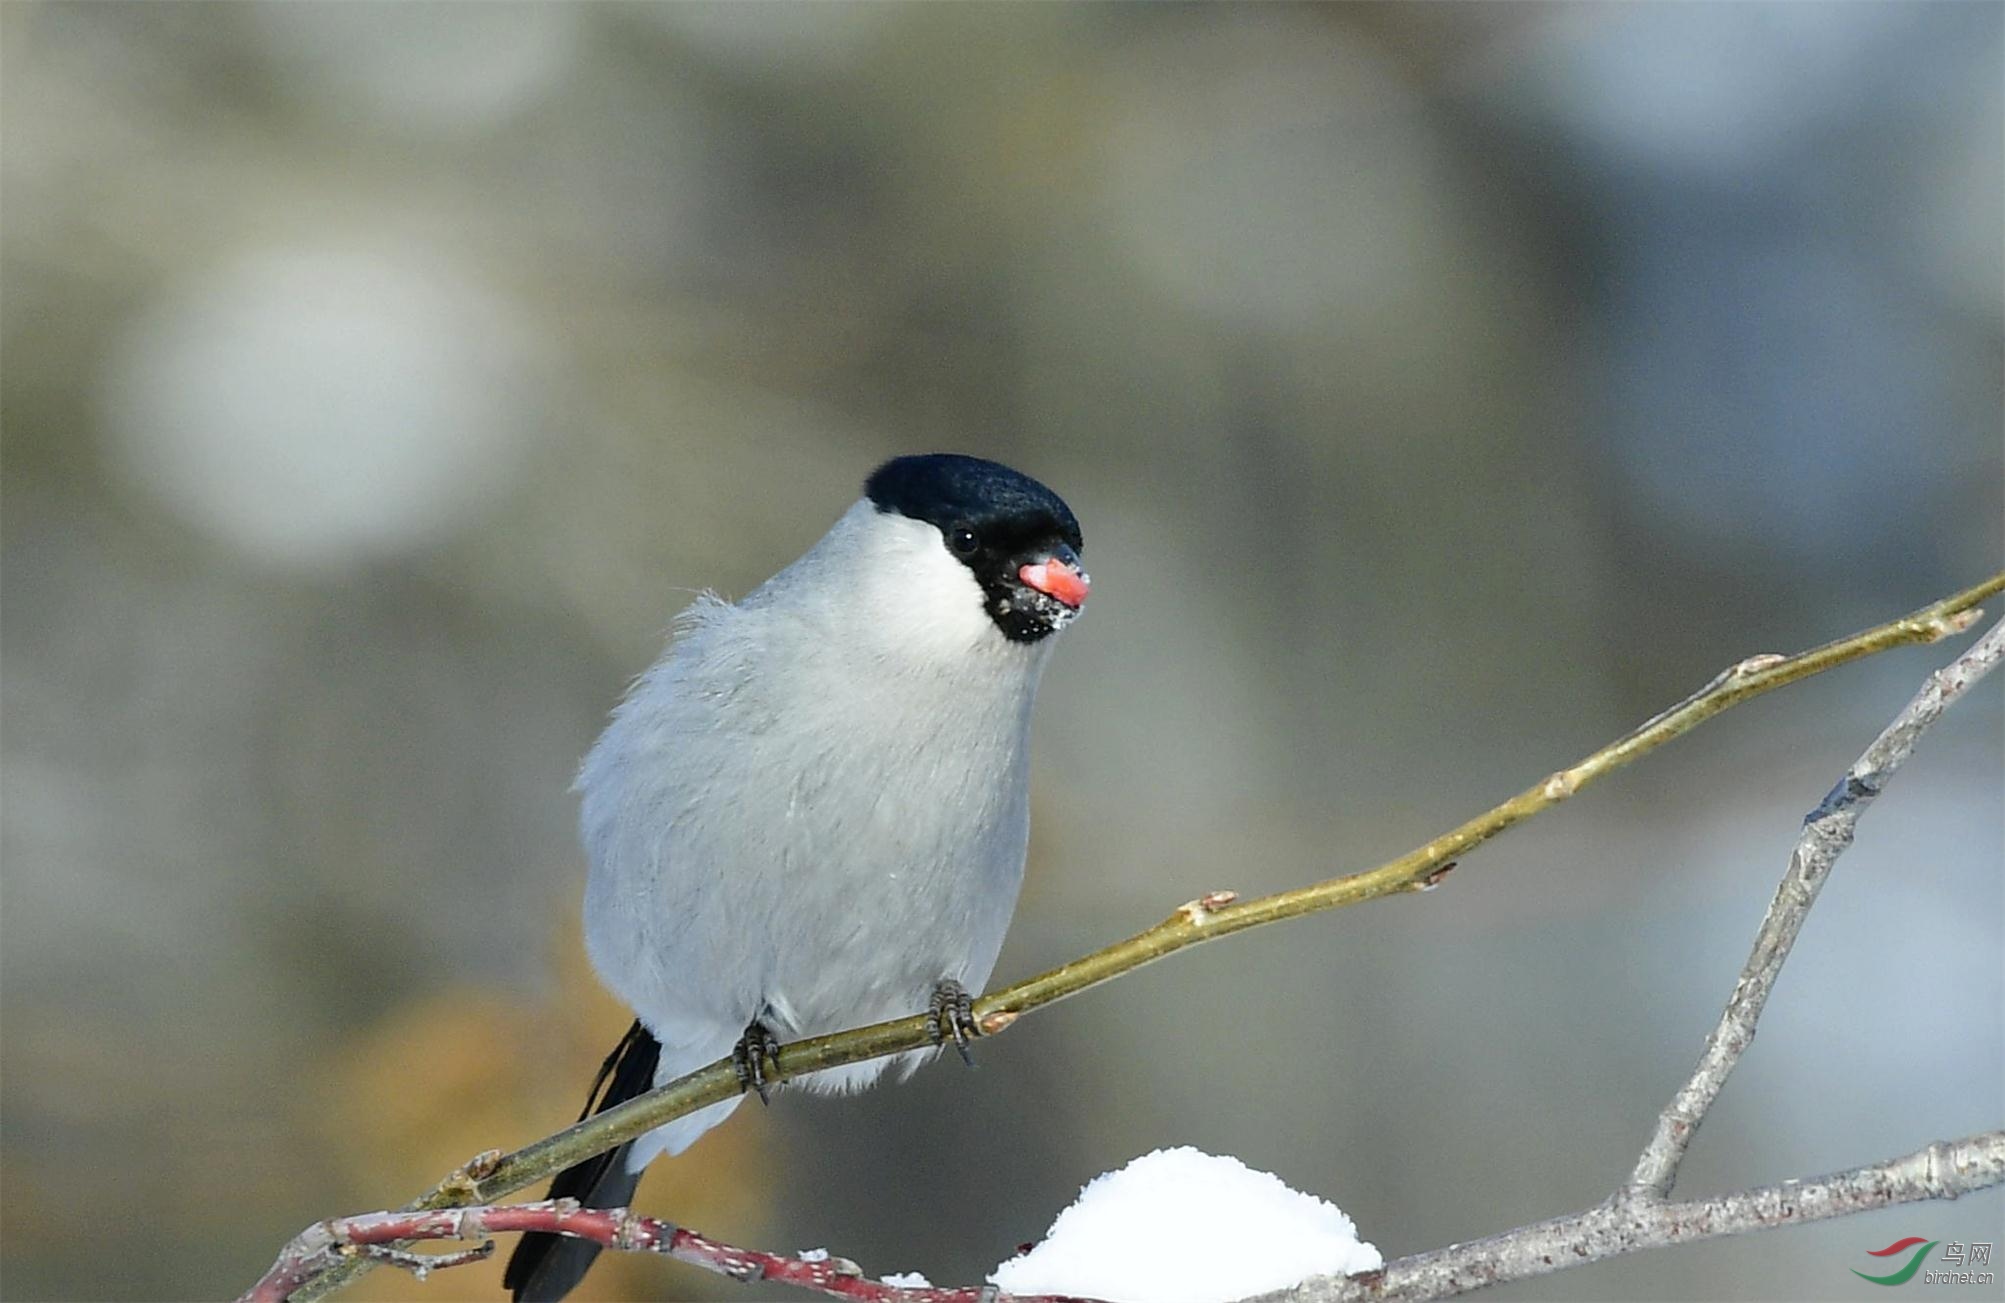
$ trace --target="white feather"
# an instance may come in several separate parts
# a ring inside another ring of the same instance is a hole
[[[876,510],[866,499],[852,507],[813,549],[736,605],[703,597],[684,614],[668,652],[638,680],[585,761],[577,783],[591,873],[585,903],[586,942],[595,967],[663,1045],[657,1084],[728,1054],[755,1016],[786,1041],[918,1012],[943,977],[978,992],[990,975],[1019,890],[1028,835],[1027,742],[1031,705],[1051,639],[1025,645],[1004,638],[984,609],[980,587],[931,525]],[[735,1098],[663,1127],[635,1146],[633,1165],[682,1149],[736,1108]],[[883,1059],[806,1077],[807,1088],[835,1092],[868,1086],[887,1066]],[[904,1056],[906,1072],[926,1056]]]

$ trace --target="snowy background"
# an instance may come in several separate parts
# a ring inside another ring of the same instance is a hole
[[[1082,516],[1096,595],[1049,675],[1038,729],[1032,874],[999,978],[1022,976],[1145,926],[1203,890],[1284,888],[1395,855],[1590,750],[1746,654],[1803,648],[1972,583],[2001,564],[2005,11],[1995,5],[1171,6],[0,5],[0,540],[0,1291],[15,1299],[228,1297],[307,1221],[399,1202],[480,1148],[521,1144],[568,1121],[625,1015],[598,994],[578,952],[571,769],[692,588],[741,593],[818,537],[881,457],[937,447],[991,454],[1046,478]],[[1024,1022],[979,1055],[861,1099],[753,1108],[642,1186],[642,1207],[727,1238],[974,1283],[1101,1172],[1168,1144],[1228,1153],[1342,1207],[1388,1258],[1586,1206],[1625,1172],[1723,1000],[1805,812],[1947,651],[1904,651],[1748,706],[1470,859],[1446,890],[1268,930],[1183,956]],[[1998,1124],[2005,1085],[2000,687],[1992,682],[1950,717],[1864,823],[1684,1175],[1690,1193],[1835,1169]],[[1533,1282],[1517,1298],[1873,1298],[1848,1269],[1899,1236],[1997,1240],[1999,1196],[1649,1256]],[[590,1297],[748,1297],[670,1264],[626,1259],[595,1271]],[[433,1278],[423,1298],[494,1297],[499,1265]],[[411,1293],[380,1272],[357,1297]]]

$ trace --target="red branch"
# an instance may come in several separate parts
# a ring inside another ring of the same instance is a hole
[[[348,1256],[366,1256],[411,1270],[420,1280],[430,1271],[480,1260],[493,1253],[491,1240],[448,1255],[415,1254],[396,1247],[401,1240],[472,1240],[489,1234],[542,1231],[584,1238],[609,1249],[655,1252],[740,1281],[771,1280],[858,1303],[1092,1303],[1058,1296],[1013,1296],[989,1286],[902,1288],[867,1278],[855,1263],[834,1256],[812,1259],[734,1248],[664,1221],[617,1210],[586,1209],[572,1198],[534,1203],[364,1214],[315,1223],[288,1244],[270,1269],[237,1303],[283,1303],[309,1281]]]

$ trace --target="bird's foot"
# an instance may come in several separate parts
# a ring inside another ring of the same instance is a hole
[[[755,1017],[733,1049],[732,1057],[742,1091],[750,1090],[756,1093],[763,1104],[770,1104],[769,1087],[766,1066],[768,1059],[777,1064],[777,1056],[781,1043],[763,1021]]]
[[[938,1047],[951,1037],[966,1066],[975,1066],[969,1044],[980,1033],[972,1013],[972,998],[959,981],[947,977],[935,985],[929,1003],[929,1011],[934,1023],[932,1034],[933,1043]]]

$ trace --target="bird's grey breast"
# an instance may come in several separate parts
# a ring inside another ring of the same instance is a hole
[[[588,760],[580,780],[592,881],[587,900],[587,934],[602,974],[662,1034],[673,1035],[677,1019],[708,1028],[770,1015],[784,1036],[812,1034],[919,1009],[935,981],[950,976],[978,989],[991,972],[1020,884],[1027,834],[1027,729],[1037,665],[1014,647],[954,668],[906,666],[841,653],[811,621],[782,606],[723,607],[720,603],[691,624],[671,655],[642,679]]]

